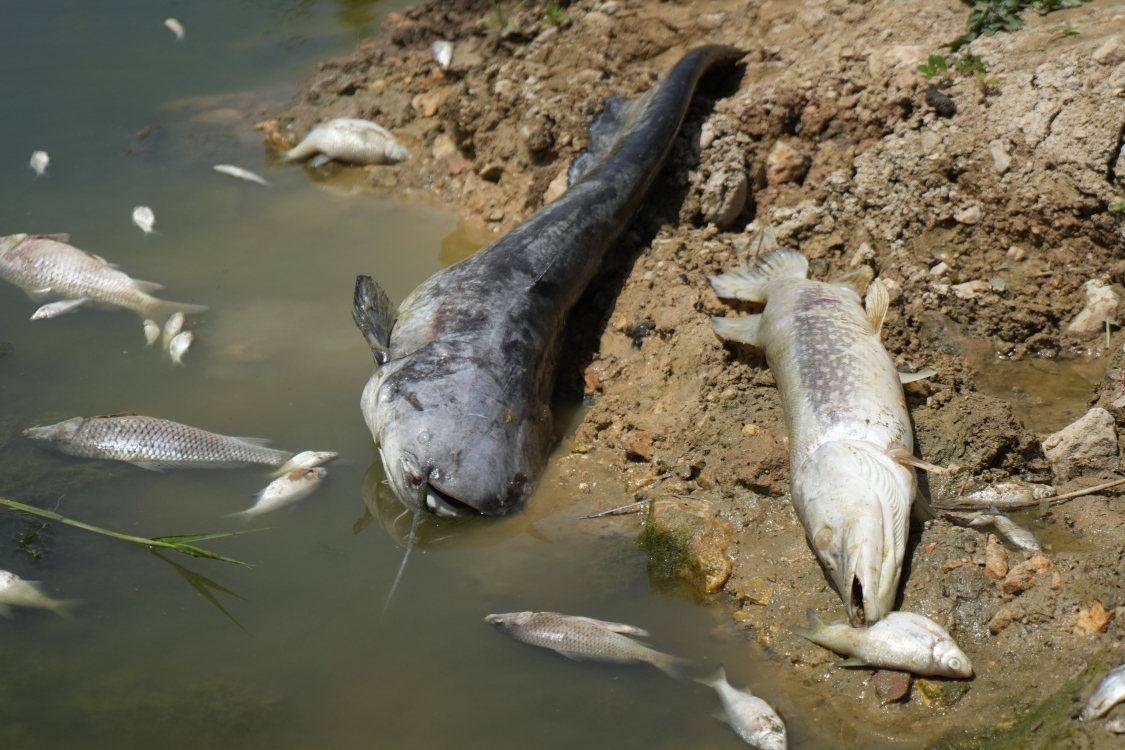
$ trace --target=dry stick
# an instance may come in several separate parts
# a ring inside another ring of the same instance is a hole
[[[572,520],[584,520],[591,519],[613,514],[617,512],[649,503],[650,499],[643,500],[621,506],[590,515],[582,516],[573,518]]]
[[[1111,482],[1052,497],[1036,500],[1005,504],[999,510],[1004,511],[1036,507],[1045,502],[1052,506],[1057,505],[1075,498],[1096,493],[1125,483],[1125,478]],[[968,505],[964,504],[950,505],[934,504],[935,509],[956,511],[969,510],[988,510],[997,503],[992,503]]]

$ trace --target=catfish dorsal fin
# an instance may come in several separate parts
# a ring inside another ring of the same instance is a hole
[[[854,291],[861,297],[863,297],[874,276],[873,270],[869,266],[864,266],[860,268],[839,277],[831,282],[834,285],[850,288]]]
[[[614,94],[603,101],[603,109],[594,119],[588,127],[588,142],[587,151],[572,162],[568,170],[567,179],[568,188],[574,185],[593,169],[611,150],[618,137],[625,129],[631,118],[632,106],[637,100],[627,98],[619,94]]]
[[[881,279],[877,279],[868,287],[865,302],[865,308],[868,319],[877,338],[881,336],[881,328],[889,307],[890,297],[889,292]]]
[[[395,318],[395,311],[385,291],[369,276],[359,275],[356,281],[353,303],[353,319],[371,348],[376,362],[380,365],[385,364],[389,357],[390,337]]]
[[[787,250],[778,250],[759,257],[756,263],[751,267],[708,278],[718,297],[739,299],[756,302],[766,302],[765,288],[770,281],[781,278],[807,278],[808,261],[802,254]]]

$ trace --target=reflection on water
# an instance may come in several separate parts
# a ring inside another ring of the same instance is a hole
[[[1027,429],[1040,434],[1052,433],[1064,427],[1083,415],[1087,410],[1090,397],[1104,375],[1109,363],[1108,357],[1068,357],[1048,359],[1030,357],[1022,360],[1011,360],[992,358],[975,364],[978,372],[976,383],[980,391],[1008,402],[1014,415]]]

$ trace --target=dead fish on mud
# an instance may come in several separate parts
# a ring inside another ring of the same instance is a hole
[[[232,468],[254,464],[280,466],[293,457],[294,453],[265,447],[266,439],[223,436],[168,420],[125,413],[111,416],[77,417],[51,425],[34,427],[24,431],[25,437],[68,455],[91,459],[124,461],[146,469],[159,471],[177,468]]]
[[[647,638],[648,632],[633,626],[550,612],[521,612],[489,615],[484,620],[519,641],[534,646],[551,649],[573,660],[590,660],[617,663],[647,662],[659,668],[671,676],[682,679],[685,670],[694,666],[694,662],[658,652],[630,638],[625,634]]]
[[[1036,501],[1050,498],[1055,495],[1055,486],[1036,484],[1014,480],[990,485],[963,495],[943,497],[934,503],[935,508],[954,510],[963,507],[971,508],[992,506],[1002,510],[1007,506],[1025,507]]]
[[[1081,720],[1088,721],[1099,718],[1107,713],[1116,705],[1125,699],[1125,664],[1109,672],[1100,682],[1090,697],[1080,716]]]
[[[791,458],[791,497],[810,544],[833,581],[853,624],[876,623],[892,610],[902,569],[911,509],[917,488],[914,466],[933,468],[913,456],[913,436],[901,383],[927,375],[899,374],[878,337],[890,298],[886,288],[879,279],[870,283],[872,272],[867,266],[827,283],[806,279],[808,261],[797,252],[776,250],[758,258],[755,267],[709,278],[718,296],[767,303],[763,312],[743,318],[712,318],[714,331],[721,338],[750,344],[764,351],[784,405]],[[859,299],[866,289],[866,312]]]
[[[785,724],[769,704],[747,691],[743,691],[733,688],[726,679],[724,666],[720,666],[711,676],[696,680],[718,692],[724,710],[720,718],[728,722],[738,735],[749,745],[757,750],[787,750],[787,733]]]
[[[969,527],[980,527],[992,525],[1013,545],[1020,549],[1036,552],[1044,552],[1044,546],[1031,530],[1019,525],[1004,515],[995,506],[990,509],[990,513],[984,513],[976,514],[969,523]]]
[[[47,609],[61,616],[66,617],[73,602],[52,599],[37,588],[35,582],[25,581],[18,576],[7,571],[0,570],[0,615],[8,618],[12,617],[11,607],[16,606],[22,607]]]
[[[269,186],[268,182],[258,175],[250,171],[231,165],[224,164],[214,166],[213,169],[218,172],[230,176],[244,180],[254,182],[264,186]]]
[[[152,297],[149,292],[163,288],[157,284],[136,280],[111,266],[101,257],[66,244],[56,236],[18,234],[0,238],[0,278],[20,287],[35,301],[51,297],[62,298],[58,304],[37,310],[38,319],[53,317],[85,305],[93,305],[126,308],[146,316],[175,312],[196,313],[207,310],[206,306],[165,301]]]
[[[189,331],[184,331],[179,333],[171,339],[168,349],[174,364],[183,364],[182,358],[195,340],[195,334]]]
[[[185,35],[185,29],[181,21],[173,17],[170,17],[164,20],[163,25],[171,31],[176,37],[177,41],[182,41]]]
[[[275,510],[300,501],[308,497],[320,486],[327,475],[327,470],[322,468],[298,468],[284,474],[273,481],[257,495],[257,503],[249,509],[231,515],[247,518]]]
[[[669,152],[700,77],[710,68],[736,61],[743,53],[730,47],[706,46],[691,51],[646,94],[633,101],[612,96],[590,127],[590,150],[570,166],[568,191],[489,246],[432,276],[402,302],[396,315],[386,294],[367,276],[357,278],[353,315],[374,353],[377,368],[363,392],[361,409],[379,449],[389,482],[401,503],[442,515],[503,514],[522,506],[540,476],[552,438],[550,405],[561,333],[569,313],[599,268],[606,251],[628,225]]]
[[[893,612],[870,627],[854,628],[845,623],[827,625],[820,620],[815,611],[808,609],[809,629],[793,628],[794,633],[830,650],[851,657],[837,665],[849,667],[874,667],[910,672],[917,675],[967,678],[973,675],[971,662],[946,631],[928,618],[914,613],[899,611]]]
[[[350,118],[337,118],[314,127],[296,147],[280,154],[280,158],[284,161],[303,159],[319,154],[330,160],[356,164],[395,164],[412,158],[410,152],[398,142],[390,131],[370,121]]]
[[[44,176],[46,169],[50,162],[50,157],[48,153],[44,151],[34,151],[30,160],[30,168],[36,172],[36,176]]]
[[[150,234],[154,232],[153,228],[155,221],[155,215],[151,208],[144,206],[139,206],[134,208],[132,215],[132,220],[135,225],[142,229],[146,235]]]

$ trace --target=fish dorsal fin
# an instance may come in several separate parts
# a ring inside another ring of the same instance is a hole
[[[132,411],[123,412],[107,415],[100,415],[89,418],[91,419],[109,419],[127,417],[134,417],[138,415]]]
[[[880,337],[882,325],[889,307],[890,297],[889,292],[881,279],[877,279],[868,287],[865,302],[865,307],[868,319],[877,338]]]
[[[610,153],[619,135],[627,128],[635,101],[617,93],[603,100],[603,109],[594,119],[588,127],[588,140],[587,151],[573,161],[568,170],[567,179],[568,188],[573,186],[592,170],[594,166]]]
[[[356,281],[353,302],[353,319],[371,348],[377,365],[385,364],[389,358],[390,335],[395,319],[395,311],[385,291],[369,276],[359,275]]]
[[[712,318],[712,324],[715,334],[722,339],[744,343],[761,348],[759,333],[761,314],[753,314],[748,316],[735,318]]]
[[[808,261],[802,254],[787,250],[777,250],[760,257],[752,267],[708,278],[718,297],[740,299],[755,302],[766,302],[765,288],[770,281],[781,278],[807,278]]]
[[[937,373],[935,369],[927,368],[915,373],[898,373],[901,385],[935,376]]]
[[[48,239],[63,243],[69,243],[70,239],[69,233],[56,233],[52,234],[31,235],[33,236],[31,237]]]
[[[816,642],[821,630],[825,627],[824,623],[819,617],[815,610],[807,607],[806,614],[808,622],[808,628],[792,627],[791,631],[795,634],[806,639]]]
[[[599,620],[592,618],[580,617],[576,619],[581,619],[592,623],[615,633],[639,637],[650,637],[649,633],[641,628],[625,624]]]
[[[134,283],[139,290],[146,293],[151,293],[165,289],[164,285],[157,283],[134,279]]]
[[[775,231],[771,225],[767,224],[755,233],[755,234],[749,245],[749,257],[756,258],[779,250],[780,247],[777,241]]]
[[[831,282],[832,284],[852,289],[861,297],[863,297],[874,276],[873,270],[869,266],[864,266],[860,268],[839,277]]]

